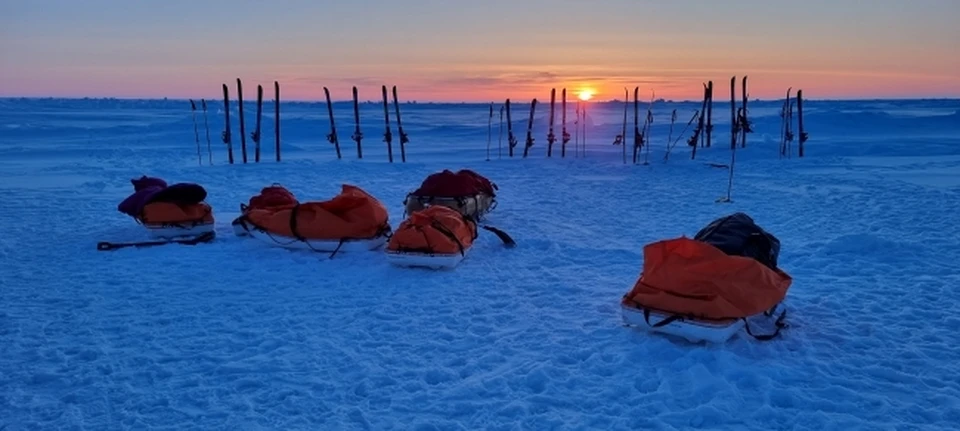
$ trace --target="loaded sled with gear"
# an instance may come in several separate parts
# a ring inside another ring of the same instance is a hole
[[[436,205],[412,213],[407,219],[403,221],[392,235],[386,247],[387,260],[393,265],[405,267],[419,267],[435,269],[453,269],[467,256],[478,236],[478,224],[472,217],[461,214],[456,210],[446,206]],[[479,226],[494,233],[509,247],[515,246],[515,242],[504,232],[489,226]]]
[[[141,178],[131,180],[135,191],[118,205],[118,210],[130,216],[146,229],[151,237],[160,238],[193,237],[214,232],[215,220],[211,206],[204,201],[207,195],[206,191],[201,185],[190,183],[179,183],[168,186],[164,179],[142,176]]]
[[[107,251],[130,247],[148,247],[169,244],[195,245],[212,241],[215,237],[215,220],[211,206],[204,201],[208,193],[202,186],[191,183],[180,183],[169,185],[161,178],[143,176],[130,180],[135,190],[116,207],[119,211],[133,218],[137,223],[145,228],[149,236],[156,239],[148,241],[118,242],[101,241],[96,244],[99,251]]]
[[[497,203],[496,198],[497,185],[481,175],[471,170],[464,169],[456,172],[447,170],[429,175],[422,183],[419,188],[407,195],[404,202],[406,216],[430,206],[437,205],[448,207],[455,210],[465,216],[469,216],[478,221],[495,208]]]
[[[364,251],[377,249],[385,244],[391,232],[387,211],[380,201],[359,187],[344,184],[339,194],[326,201],[299,202],[291,192],[282,186],[275,184],[263,189],[259,195],[252,197],[247,205],[241,204],[241,215],[231,222],[237,236],[251,236],[267,243],[289,249],[311,250],[317,252]]]
[[[654,333],[668,334],[695,342],[724,342],[743,330],[758,340],[768,340],[777,336],[785,325],[786,309],[783,302],[793,279],[778,267],[779,239],[761,228],[746,214],[736,213],[715,220],[697,233],[693,239],[682,237],[654,242],[644,246],[643,272],[632,288],[621,300],[622,316],[626,324]],[[775,329],[769,333],[757,334],[757,324],[765,321]]]

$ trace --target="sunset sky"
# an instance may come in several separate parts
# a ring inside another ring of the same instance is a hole
[[[548,96],[550,88],[595,89],[600,100],[622,97],[623,87],[640,86],[642,94],[678,100],[700,98],[703,81],[712,79],[721,87],[733,76],[750,75],[752,98],[780,98],[788,86],[802,87],[809,98],[960,97],[960,0],[720,0],[483,0],[278,0],[274,1],[174,0],[151,1],[61,0],[0,0],[0,96],[113,97],[218,97],[221,85],[242,78],[248,87],[280,81],[285,99],[320,99],[328,86],[336,99],[349,99],[351,85],[359,86],[362,99],[377,99],[382,84],[399,86],[403,98],[424,101],[486,101]]]

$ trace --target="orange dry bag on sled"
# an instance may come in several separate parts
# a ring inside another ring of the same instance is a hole
[[[192,236],[213,231],[215,222],[211,206],[205,202],[201,202],[189,204],[180,204],[169,202],[154,202],[144,206],[138,219],[154,236],[163,237]]]
[[[111,250],[127,247],[142,247],[174,243],[191,245],[211,241],[215,236],[215,222],[211,206],[204,201],[207,195],[206,191],[202,186],[192,183],[177,183],[169,186],[162,178],[142,176],[131,181],[135,191],[117,206],[117,210],[131,217],[146,229],[151,236],[163,239],[154,241],[120,243],[108,242],[98,242],[98,250]]]
[[[793,278],[776,266],[780,243],[776,238],[754,224],[752,219],[741,212],[713,221],[693,239],[683,237],[654,242],[644,247],[643,271],[633,287],[620,301],[625,323],[651,331],[682,337],[692,341],[723,342],[745,327],[748,334],[762,340],[773,339],[784,326],[786,311],[782,304]],[[755,335],[747,320],[772,320],[776,328],[772,334]]]
[[[478,225],[471,217],[465,216],[456,210],[448,207],[437,205],[414,212],[405,220],[400,225],[392,235],[386,249],[387,258],[394,266],[423,267],[438,269],[455,267],[461,262],[473,245],[478,235]],[[509,247],[515,246],[515,242],[504,232],[489,226],[481,226],[486,230],[493,232]]]
[[[202,186],[192,183],[178,183],[169,185],[161,178],[143,176],[131,181],[135,191],[118,205],[118,210],[132,217],[145,227],[153,236],[165,238],[183,236],[194,236],[214,231],[214,219],[211,207],[204,200],[208,194]]]
[[[251,236],[281,247],[335,253],[339,251],[371,250],[382,246],[386,241],[391,230],[386,209],[379,200],[358,187],[344,184],[339,194],[325,201],[299,203],[287,189],[275,184],[262,190],[260,194],[251,198],[248,205],[241,205],[242,215],[232,222],[236,234],[240,236]]]

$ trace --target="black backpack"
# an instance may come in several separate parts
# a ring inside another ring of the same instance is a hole
[[[743,256],[755,259],[771,269],[776,269],[780,246],[780,241],[773,235],[767,232],[754,223],[753,219],[744,213],[739,212],[714,220],[695,235],[694,239],[711,244],[729,255]]]

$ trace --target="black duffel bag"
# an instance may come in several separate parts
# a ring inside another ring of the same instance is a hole
[[[773,235],[765,231],[754,222],[752,218],[742,212],[738,212],[733,214],[714,220],[695,235],[694,239],[711,244],[729,255],[743,256],[755,259],[771,269],[776,269],[780,248],[780,241]]]

